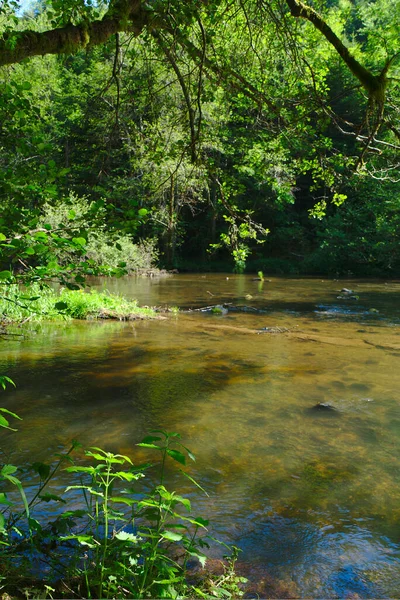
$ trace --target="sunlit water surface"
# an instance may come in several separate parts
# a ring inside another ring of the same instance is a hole
[[[191,496],[197,514],[210,519],[214,536],[241,547],[240,566],[254,582],[271,575],[291,596],[318,598],[373,598],[400,597],[400,310],[400,283],[274,279],[261,284],[248,276],[216,275],[177,275],[162,279],[127,279],[94,283],[138,300],[141,305],[178,306],[185,310],[226,303],[231,308],[241,305],[242,310],[218,314],[196,311],[170,315],[166,320],[129,323],[109,322],[79,322],[58,326],[43,325],[26,337],[4,341],[0,347],[0,371],[17,381],[17,389],[2,396],[2,404],[24,417],[17,434],[6,433],[6,447],[10,460],[32,462],[66,447],[71,439],[131,455],[141,462],[149,456],[134,446],[149,430],[160,428],[179,432],[198,458],[189,471],[208,490],[209,498],[193,492],[187,481],[172,483]],[[357,298],[340,297],[343,286],[352,290]],[[335,410],[313,409],[318,403],[327,403]],[[218,557],[222,552],[216,547],[211,551]]]

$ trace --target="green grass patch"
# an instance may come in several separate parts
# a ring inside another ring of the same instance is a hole
[[[135,300],[129,300],[121,296],[105,292],[76,290],[68,290],[64,289],[59,293],[50,288],[41,287],[37,284],[32,285],[28,290],[23,290],[17,285],[4,285],[0,286],[0,324],[5,325],[14,323],[33,322],[44,320],[60,320],[68,318],[81,319],[105,319],[128,320],[156,318],[156,313],[151,308],[140,308]]]
[[[80,291],[63,290],[55,306],[63,311],[68,316],[78,319],[109,318],[123,320],[131,320],[138,319],[155,318],[156,315],[154,309],[139,307],[136,300],[129,300],[121,296],[104,292],[97,292],[95,289],[88,292]]]

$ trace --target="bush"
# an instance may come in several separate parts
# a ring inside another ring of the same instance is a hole
[[[7,464],[0,470],[0,481],[15,488],[21,498],[21,509],[4,493],[0,493],[0,502],[5,507],[0,514],[0,530],[2,549],[0,578],[3,593],[20,596],[44,598],[56,593],[58,598],[75,596],[83,598],[230,598],[243,596],[239,585],[246,580],[237,576],[234,569],[237,553],[235,549],[222,577],[207,577],[204,583],[190,584],[187,579],[189,560],[197,559],[204,568],[206,560],[204,549],[208,548],[207,520],[191,516],[191,502],[174,491],[169,491],[164,484],[166,460],[171,459],[184,468],[188,457],[194,461],[194,455],[181,443],[179,434],[157,431],[137,445],[159,453],[158,483],[149,490],[141,484],[150,465],[135,466],[130,457],[105,451],[99,448],[92,448],[83,453],[90,462],[75,464],[70,456],[79,446],[75,443],[55,464],[33,463],[32,468],[39,486],[30,499],[26,494],[16,466]],[[75,498],[70,508],[64,496],[47,491],[49,484],[61,467],[74,478],[64,492],[82,493],[81,507],[77,509]],[[40,523],[37,508],[48,502],[57,503],[63,508],[56,517],[46,523]],[[42,564],[42,579],[35,578],[32,568],[33,564]],[[181,473],[202,489],[181,467]]]
[[[16,284],[0,284],[0,324],[20,323],[28,320],[35,322],[45,319],[54,320],[65,318],[85,319],[108,318],[123,320],[132,320],[136,318],[155,318],[155,312],[151,309],[139,307],[135,300],[128,300],[122,296],[105,292],[74,290],[61,289],[60,295],[49,287],[33,284],[29,287],[29,291],[24,291]]]
[[[142,240],[135,245],[129,235],[110,234],[106,229],[107,212],[103,201],[94,202],[85,197],[78,198],[71,192],[69,197],[54,205],[47,203],[43,206],[43,214],[39,221],[38,225],[42,227],[50,226],[52,231],[68,231],[73,235],[82,237],[86,240],[85,253],[81,260],[91,260],[94,266],[112,269],[116,269],[123,263],[126,270],[130,272],[153,268],[158,258],[155,240]],[[54,256],[61,265],[66,265],[75,258],[70,248],[57,248],[53,250]]]

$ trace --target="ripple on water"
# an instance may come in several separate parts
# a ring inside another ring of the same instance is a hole
[[[398,597],[400,590],[400,546],[391,542],[386,538],[373,536],[367,528],[338,523],[334,528],[316,525],[295,519],[285,518],[276,514],[271,514],[265,517],[258,514],[254,514],[245,533],[241,536],[240,543],[243,553],[241,560],[248,565],[248,576],[252,578],[252,571],[259,576],[258,564],[260,560],[265,564],[268,572],[280,580],[287,581],[294,581],[301,597],[344,598],[357,594],[359,598],[381,598]]]

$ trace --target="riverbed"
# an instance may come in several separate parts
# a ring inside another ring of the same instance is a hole
[[[60,325],[39,324],[23,336],[1,342],[0,369],[17,383],[17,388],[2,395],[2,404],[22,417],[18,433],[2,433],[10,460],[15,463],[38,461],[66,447],[72,439],[126,454],[139,461],[146,460],[146,452],[134,446],[151,429],[176,430],[198,458],[189,471],[209,493],[209,497],[193,491],[188,482],[171,473],[169,481],[190,496],[197,514],[209,519],[212,535],[241,548],[240,567],[255,584],[268,575],[294,598],[385,598],[400,597],[400,282],[273,278],[261,282],[248,275],[196,275],[94,281],[92,285],[138,299],[140,305],[180,307],[179,314],[167,313],[165,320],[136,322],[70,322]],[[210,551],[215,558],[223,553],[216,545]]]

